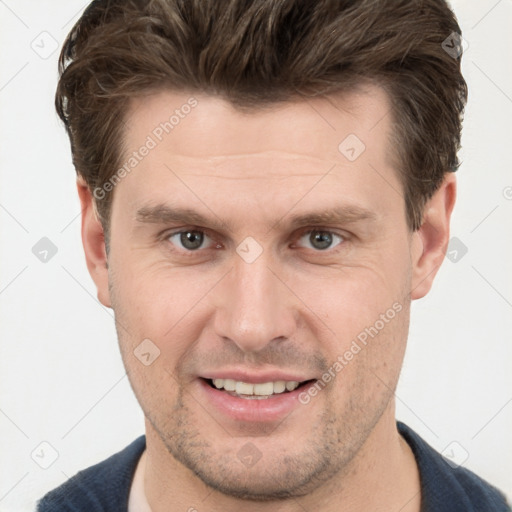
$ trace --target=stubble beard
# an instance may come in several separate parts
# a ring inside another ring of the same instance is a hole
[[[224,495],[243,500],[258,502],[280,501],[305,496],[331,481],[338,492],[343,488],[345,477],[353,468],[351,464],[385,410],[391,396],[384,400],[376,413],[364,423],[339,420],[331,407],[318,417],[307,433],[308,438],[289,439],[279,454],[275,449],[266,450],[260,436],[247,438],[242,445],[249,442],[261,448],[261,458],[253,467],[245,467],[237,455],[237,446],[241,445],[237,438],[229,439],[229,434],[222,430],[222,436],[227,440],[220,446],[215,446],[198,428],[199,421],[194,421],[194,414],[184,402],[185,391],[181,387],[168,421],[158,421],[148,410],[146,415],[153,428],[173,458],[196,475],[205,485]],[[343,414],[347,418],[362,406],[355,397],[350,400],[351,408]],[[286,420],[271,434],[285,438]],[[297,412],[308,415],[307,406]],[[221,428],[211,419],[212,428]]]

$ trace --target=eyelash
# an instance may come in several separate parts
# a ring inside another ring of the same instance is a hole
[[[318,250],[305,248],[319,254],[325,253],[326,254],[331,254],[337,250],[341,246],[348,241],[349,237],[346,233],[339,233],[330,229],[321,227],[309,227],[304,229],[296,236],[296,240],[299,240],[305,236],[314,232],[325,232],[341,239],[341,241],[332,248],[328,248],[324,250]],[[186,228],[187,229],[182,228],[176,231],[167,232],[162,235],[163,240],[173,245],[170,241],[171,237],[192,231],[196,231],[203,234],[212,240],[213,244],[217,246],[204,249],[189,250],[185,249],[177,249],[180,253],[191,256],[209,249],[219,248],[219,243],[215,243],[214,237],[209,234],[207,230],[194,227]]]

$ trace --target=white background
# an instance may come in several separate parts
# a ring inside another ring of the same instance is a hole
[[[53,98],[57,77],[57,49],[87,3],[76,0],[54,0],[48,2],[0,0],[0,126],[0,231],[0,329],[0,512],[32,511],[36,499],[78,471],[119,450],[143,432],[143,417],[129,386],[119,355],[111,311],[100,306],[84,263],[79,232],[80,220],[68,140],[54,112]],[[413,305],[410,339],[403,373],[397,393],[398,416],[441,452],[448,447],[450,455],[512,496],[512,267],[512,145],[510,123],[512,116],[512,0],[461,0],[452,2],[469,46],[464,58],[464,72],[469,85],[469,100],[465,120],[458,200],[451,231],[467,248],[467,253],[455,263],[446,259],[430,295]],[[44,236],[57,246],[58,253],[45,264],[37,259],[31,249]],[[59,456],[47,470],[37,464],[50,464],[54,449]]]

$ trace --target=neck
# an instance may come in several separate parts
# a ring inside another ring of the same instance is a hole
[[[419,512],[421,499],[419,472],[411,449],[397,431],[394,416],[394,403],[389,406],[349,466],[306,496],[279,501],[257,502],[242,500],[222,494],[205,485],[195,474],[174,459],[150,424],[146,421],[147,448],[144,480],[146,496],[152,512],[162,512],[205,509],[215,512],[234,512],[242,509],[248,512],[301,512],[305,510],[321,510],[327,512],[367,511],[382,512],[392,510],[404,512]]]

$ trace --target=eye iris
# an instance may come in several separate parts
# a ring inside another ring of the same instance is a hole
[[[313,231],[310,235],[310,241],[313,247],[321,250],[328,248],[332,244],[333,240],[332,234],[328,232],[322,231]]]
[[[199,231],[188,231],[180,234],[180,241],[183,246],[188,249],[193,250],[198,249],[202,244],[204,239],[204,235]]]

